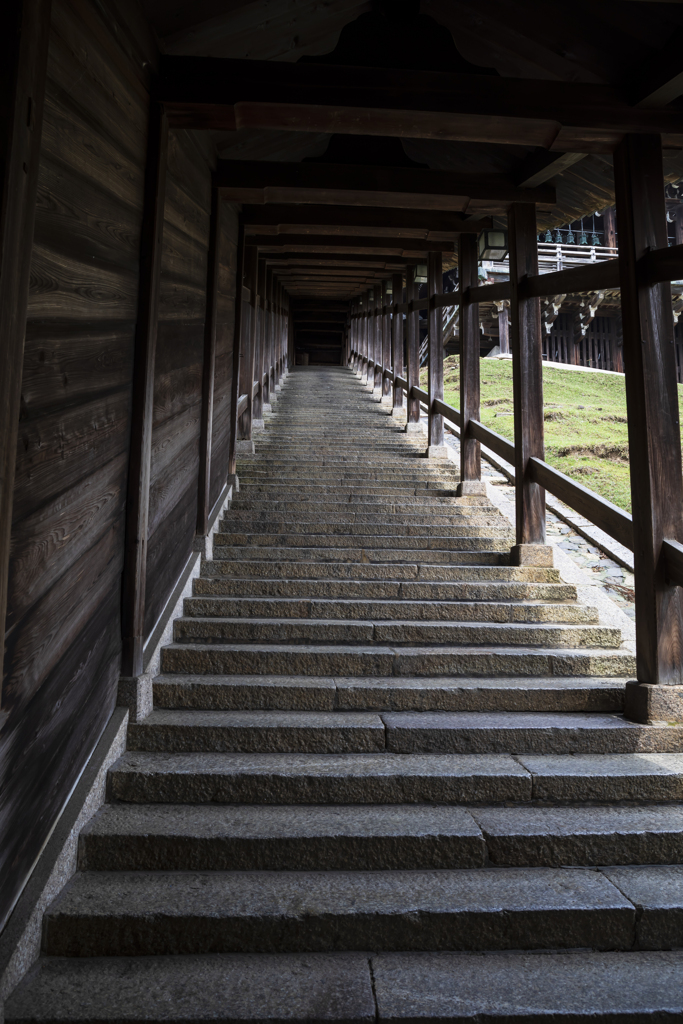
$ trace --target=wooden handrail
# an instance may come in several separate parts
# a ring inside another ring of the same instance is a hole
[[[510,298],[510,281],[467,288],[464,297],[464,301],[469,304],[492,301],[498,301]]]
[[[433,407],[435,411],[449,421],[455,423],[459,428],[461,425],[461,415],[460,411],[451,406],[439,399],[435,399],[433,403]]]
[[[248,403],[248,395],[244,394],[239,396],[237,404],[237,416],[240,417],[246,410]]]
[[[664,539],[662,546],[662,552],[665,558],[667,575],[671,582],[679,586],[683,586],[683,545],[677,541]]]
[[[529,472],[533,480],[592,522],[615,540],[629,549],[633,550],[633,531],[631,515],[541,460],[533,457],[529,460]]]
[[[470,420],[469,422],[468,429],[471,436],[478,440],[508,462],[514,465],[515,457],[515,451],[514,444],[499,434],[493,431],[478,421]]]
[[[428,393],[421,389],[417,386],[413,384],[411,391],[411,397],[425,402],[429,401]]]
[[[683,244],[650,251],[642,257],[647,277],[651,283],[660,283],[683,279]]]
[[[562,293],[566,294],[615,288],[619,288],[619,260],[615,259],[574,267],[570,269],[526,278],[521,289],[524,297],[544,297]]]

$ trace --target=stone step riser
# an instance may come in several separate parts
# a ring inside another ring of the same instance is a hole
[[[282,563],[300,561],[344,562],[414,564],[418,562],[448,567],[462,565],[488,566],[495,565],[507,565],[509,561],[509,544],[505,541],[488,541],[485,546],[482,539],[476,538],[468,548],[466,540],[460,541],[458,547],[441,548],[435,543],[432,548],[417,548],[413,546],[402,548],[383,548],[376,542],[369,546],[357,547],[344,547],[321,544],[314,546],[272,546],[256,544],[248,546],[232,545],[217,545],[214,549],[214,561],[225,559],[231,562],[248,560],[259,561],[266,559]],[[281,536],[276,538],[278,543],[288,542],[293,539]]]
[[[303,535],[308,538],[333,537],[337,543],[342,537],[349,543],[358,542],[357,538],[369,538],[368,542],[373,543],[377,540],[403,538],[423,541],[427,544],[445,539],[478,537],[493,538],[502,534],[512,536],[508,524],[476,517],[464,523],[438,525],[431,528],[424,524],[336,523],[319,522],[312,516],[304,521],[250,521],[251,531],[245,534],[245,522],[231,521],[221,524],[220,530],[214,534],[214,544],[225,545],[250,543],[252,536],[278,540],[281,536]]]
[[[180,643],[219,644],[229,642],[344,644],[395,644],[408,645],[423,644],[533,646],[574,649],[579,648],[618,648],[621,643],[620,629],[594,625],[565,625],[551,623],[469,622],[452,621],[444,622],[309,620],[303,618],[279,619],[257,619],[181,618],[174,621],[174,641]]]
[[[556,675],[632,677],[636,672],[634,655],[611,650],[574,652],[570,650],[519,649],[427,648],[358,648],[274,645],[260,648],[246,645],[184,645],[174,644],[161,649],[161,671],[169,673],[244,675],[290,675],[364,677],[411,676],[551,676]]]
[[[420,581],[419,586],[423,583],[515,583],[560,584],[559,570],[549,568],[515,567],[499,563],[499,556],[491,566],[491,555],[487,554],[488,563],[453,565],[453,555],[449,556],[450,565],[385,563],[381,564],[373,563],[294,561],[286,559],[275,562],[252,559],[248,561],[230,560],[214,560],[203,562],[201,572],[202,578],[211,579],[285,580],[384,581]]]
[[[238,580],[198,577],[193,580],[193,594],[197,597],[268,598],[323,600],[349,600],[427,602],[478,601],[482,602],[525,601],[569,602],[577,600],[576,588],[571,585],[555,584],[530,584],[503,582],[492,584],[416,584],[386,581],[286,580],[260,580],[250,579]]]
[[[298,872],[295,877],[276,877],[261,872],[196,874],[166,879],[167,892],[153,874],[123,875],[118,879],[90,874],[79,875],[71,889],[46,914],[43,943],[48,956],[132,957],[144,949],[146,956],[193,955],[242,952],[273,953],[354,950],[486,950],[564,948],[631,949],[638,937],[636,909],[602,873],[540,871],[490,872],[487,882],[475,872],[360,873],[354,878],[335,873]],[[682,907],[672,907],[662,923],[667,934],[675,929]]]
[[[582,605],[521,602],[515,605],[498,602],[453,602],[373,601],[289,599],[209,598],[192,597],[184,600],[183,617],[220,618],[270,618],[362,620],[492,623],[521,623],[594,624],[598,622],[597,608]]]
[[[157,676],[153,683],[155,707],[173,709],[238,710],[420,712],[436,711],[457,712],[622,712],[624,705],[624,679],[561,678],[488,679],[416,678],[396,679],[332,678],[269,676],[198,676],[180,675]]]

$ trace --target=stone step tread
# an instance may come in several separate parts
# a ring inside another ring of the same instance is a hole
[[[206,643],[227,641],[256,640],[269,644],[307,642],[392,644],[451,643],[491,645],[510,644],[574,648],[618,648],[622,642],[621,630],[615,627],[592,624],[533,621],[433,621],[387,620],[378,621],[312,618],[231,618],[194,616],[176,618],[174,624],[174,639],[178,642],[195,642]]]
[[[622,715],[605,713],[537,712],[471,712],[431,711],[413,712],[238,710],[157,707],[145,718],[128,726],[128,749],[138,751],[193,752],[260,752],[345,753],[390,751],[399,754],[483,754],[492,753],[537,754],[678,753],[683,751],[683,725],[662,725],[644,726],[628,721]]]
[[[449,711],[533,711],[618,712],[623,709],[625,686],[624,679],[580,677],[454,677],[411,677],[332,678],[308,676],[246,676],[172,674],[156,676],[153,683],[155,706],[172,708],[191,707],[210,709],[298,710]]]
[[[631,949],[638,936],[636,908],[604,873],[577,869],[525,868],[483,870],[317,872],[313,871],[117,872],[87,872],[78,874],[50,907],[44,920],[43,949],[50,956],[132,956],[144,946],[147,956],[242,952],[326,952],[369,948],[388,950],[480,950],[591,947],[599,949]],[[675,918],[683,916],[683,884],[668,883],[673,904],[659,916]]]
[[[585,648],[579,651],[564,648],[518,647],[436,646],[400,647],[306,644],[277,644],[261,645],[232,643],[188,644],[172,643],[161,649],[161,672],[239,675],[249,674],[264,675],[363,676],[487,676],[545,676],[556,675],[632,677],[636,673],[635,657],[628,650]]]
[[[407,581],[321,580],[249,579],[232,579],[200,576],[193,580],[193,597],[284,598],[306,598],[312,600],[410,601],[423,603],[481,601],[497,603],[515,601],[555,603],[577,601],[577,591],[575,585],[556,583],[528,583],[511,581],[446,583],[424,583]]]
[[[525,566],[519,567],[505,564],[497,554],[495,564],[435,564],[417,560],[413,562],[353,563],[345,561],[326,562],[284,559],[274,562],[262,558],[263,552],[259,551],[261,558],[220,560],[207,560],[202,563],[202,578],[243,579],[245,575],[250,579],[372,580],[423,583],[551,583],[562,584],[558,569]],[[488,559],[495,557],[487,554]]]
[[[376,1024],[375,1007],[368,956],[361,954],[220,955],[176,957],[42,958],[9,999],[5,1007],[6,1024],[62,1022],[119,1024],[123,1021],[158,1021],[166,1024],[206,1024],[210,1021],[235,1022],[308,1022],[323,1020],[332,1024]]]
[[[109,799],[140,803],[346,803],[493,803],[505,801],[576,802],[586,800],[609,802],[628,800],[662,802],[683,800],[683,754],[599,754],[595,755],[425,754],[365,753],[358,754],[260,753],[171,753],[127,751],[109,770]]]
[[[468,529],[460,536],[405,536],[389,533],[378,535],[369,534],[281,533],[248,533],[214,534],[214,557],[231,557],[232,548],[271,548],[275,547],[333,549],[361,548],[368,553],[390,550],[400,552],[428,550],[441,552],[486,550],[491,551],[510,551],[509,537],[501,536],[505,531]],[[221,549],[228,549],[224,554]]]
[[[371,546],[360,547],[354,546],[341,547],[321,545],[313,547],[287,545],[283,546],[253,545],[215,546],[214,551],[214,561],[226,560],[230,562],[250,560],[284,564],[299,561],[309,562],[318,561],[341,563],[345,561],[369,564],[399,564],[431,563],[445,568],[462,565],[486,566],[505,565],[509,562],[509,546],[506,542],[492,540],[484,550],[480,540],[467,541],[462,539],[454,548],[426,547],[421,549]]]
[[[263,522],[253,518],[249,522],[250,529],[246,532],[244,522],[231,521],[221,525],[221,529],[214,534],[214,543],[227,544],[234,542],[248,543],[235,538],[256,536],[271,537],[305,535],[309,537],[364,537],[381,538],[386,537],[418,539],[437,539],[495,535],[496,531],[510,532],[510,524],[504,520],[498,521],[491,517],[470,517],[462,524],[428,524],[358,523],[346,523],[332,524],[318,521],[312,516],[305,521]]]
[[[525,599],[512,603],[494,599],[493,593],[489,602],[429,600],[411,601],[408,597],[401,600],[305,597],[197,596],[184,599],[184,617],[223,618],[256,617],[363,620],[368,619],[421,621],[462,620],[473,622],[521,622],[598,623],[598,607],[565,602],[556,602]]]
[[[93,871],[318,870],[425,870],[437,868],[534,867],[683,864],[683,806],[671,803],[626,806],[607,804],[544,806],[465,806],[422,804],[287,805],[119,803],[105,805],[79,835],[79,868]]]

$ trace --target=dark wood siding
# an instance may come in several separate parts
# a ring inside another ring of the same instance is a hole
[[[0,728],[0,928],[113,707],[119,666],[119,615],[123,525],[130,413],[133,334],[137,297],[138,257],[148,100],[142,67],[155,56],[142,22],[121,13],[125,5],[85,0],[54,0],[45,115],[25,352],[13,517],[12,556]]]
[[[231,415],[231,395],[233,366],[236,269],[238,234],[238,208],[236,204],[224,203],[222,218],[222,230],[219,249],[220,264],[219,287],[217,302],[215,372],[210,495],[210,503],[212,508],[227,480]]]
[[[145,635],[149,635],[191,552],[197,520],[198,470],[206,286],[211,202],[211,160],[207,136],[195,132],[171,131],[169,138],[168,172],[162,258],[159,324],[156,360],[150,502],[149,511]]]

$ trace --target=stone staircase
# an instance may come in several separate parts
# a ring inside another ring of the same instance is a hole
[[[401,432],[400,425],[349,369],[301,368],[287,378],[256,452],[239,465],[241,488],[214,541],[214,560],[205,564],[154,682],[154,711],[129,729],[127,754],[109,771],[109,801],[80,836],[79,869],[44,917],[43,957],[6,1004],[6,1022],[257,1021],[403,1022],[682,1021],[683,1017],[683,865],[683,730],[674,724],[636,725],[622,718],[624,682],[635,666],[618,630],[600,623],[597,609],[581,605],[555,569],[509,565],[510,524],[486,498],[457,498],[454,464],[424,458],[425,438]]]

